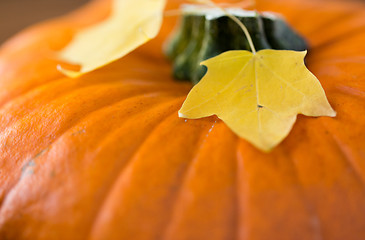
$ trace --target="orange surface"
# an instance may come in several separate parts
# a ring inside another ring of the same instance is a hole
[[[176,82],[171,77],[171,66],[161,54],[161,45],[175,23],[175,18],[167,18],[159,37],[117,62],[77,79],[69,79],[58,73],[52,52],[65,46],[77,30],[103,19],[110,12],[108,1],[98,0],[79,11],[60,19],[38,25],[13,38],[0,48],[0,239],[38,240],[63,239],[146,239],[187,240],[216,239],[265,240],[269,239],[312,240],[318,239],[343,240],[365,240],[365,104],[364,64],[365,48],[365,5],[360,2],[336,1],[260,0],[257,5],[260,10],[269,10],[282,13],[293,27],[309,40],[311,48],[307,61],[308,68],[320,79],[331,104],[338,114],[336,118],[312,118],[300,116],[288,138],[269,154],[262,153],[245,141],[237,138],[221,121],[214,117],[198,120],[186,120],[178,118],[177,112],[191,87],[189,83]],[[170,1],[168,8],[175,9],[180,1]]]

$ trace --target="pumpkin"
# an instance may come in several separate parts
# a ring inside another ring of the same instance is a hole
[[[76,79],[69,79],[56,70],[57,62],[52,51],[61,49],[68,43],[76,31],[104,19],[110,11],[110,1],[96,0],[80,10],[61,18],[42,23],[26,30],[5,43],[0,50],[0,239],[8,240],[75,239],[169,239],[173,240],[214,239],[228,240],[305,239],[358,240],[365,239],[365,107],[364,103],[365,7],[361,1],[271,0],[257,0],[257,9],[280,12],[296,30],[308,39],[311,48],[306,65],[320,80],[332,105],[338,114],[336,118],[312,118],[300,116],[288,138],[270,153],[263,153],[235,135],[216,116],[197,120],[186,120],[179,118],[177,113],[192,85],[188,83],[175,81],[171,76],[171,65],[162,54],[161,46],[176,22],[176,18],[166,18],[162,30],[157,38],[125,57],[107,66]],[[168,3],[168,9],[176,9],[181,2],[176,0]]]

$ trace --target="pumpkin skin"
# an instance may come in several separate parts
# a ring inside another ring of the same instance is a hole
[[[175,23],[176,18],[166,18],[159,37],[117,62],[77,79],[66,78],[56,70],[57,62],[50,51],[60,49],[67,44],[78,29],[99,21],[106,17],[110,10],[110,1],[99,0],[70,15],[32,27],[5,43],[0,50],[0,239],[96,239],[164,239],[168,240],[221,239],[259,240],[274,239],[340,239],[365,240],[365,104],[364,62],[365,48],[365,5],[360,2],[337,1],[257,0],[257,9],[275,11],[283,14],[291,25],[309,40],[311,50],[306,60],[309,69],[319,78],[331,104],[338,114],[336,118],[312,118],[300,116],[289,136],[269,154],[261,152],[245,141],[238,138],[216,117],[188,121],[178,118],[177,112],[191,87],[188,83],[175,82],[171,77],[171,66],[162,55],[161,45]],[[167,8],[176,9],[180,1],[170,1]]]

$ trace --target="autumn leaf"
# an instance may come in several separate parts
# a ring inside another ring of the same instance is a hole
[[[336,112],[332,109],[318,80],[304,65],[304,58],[307,51],[299,52],[284,50],[262,50],[255,53],[244,51],[229,51],[200,63],[208,67],[208,72],[198,84],[191,90],[179,112],[179,117],[194,119],[216,115],[226,123],[236,134],[250,142],[258,148],[264,151],[269,151],[281,142],[289,133],[296,120],[297,113],[309,116],[335,116]]]
[[[163,12],[166,0],[114,0],[112,13],[110,17],[104,21],[98,24],[85,29],[79,32],[65,49],[59,53],[59,58],[64,61],[82,66],[79,71],[72,71],[59,67],[60,71],[71,77],[77,77],[83,74],[94,70],[110,63],[124,56],[157,35],[162,24]]]

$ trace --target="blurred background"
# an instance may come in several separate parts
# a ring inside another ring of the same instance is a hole
[[[0,44],[24,28],[37,22],[53,17],[59,16],[64,14],[84,4],[90,0],[0,0]]]

